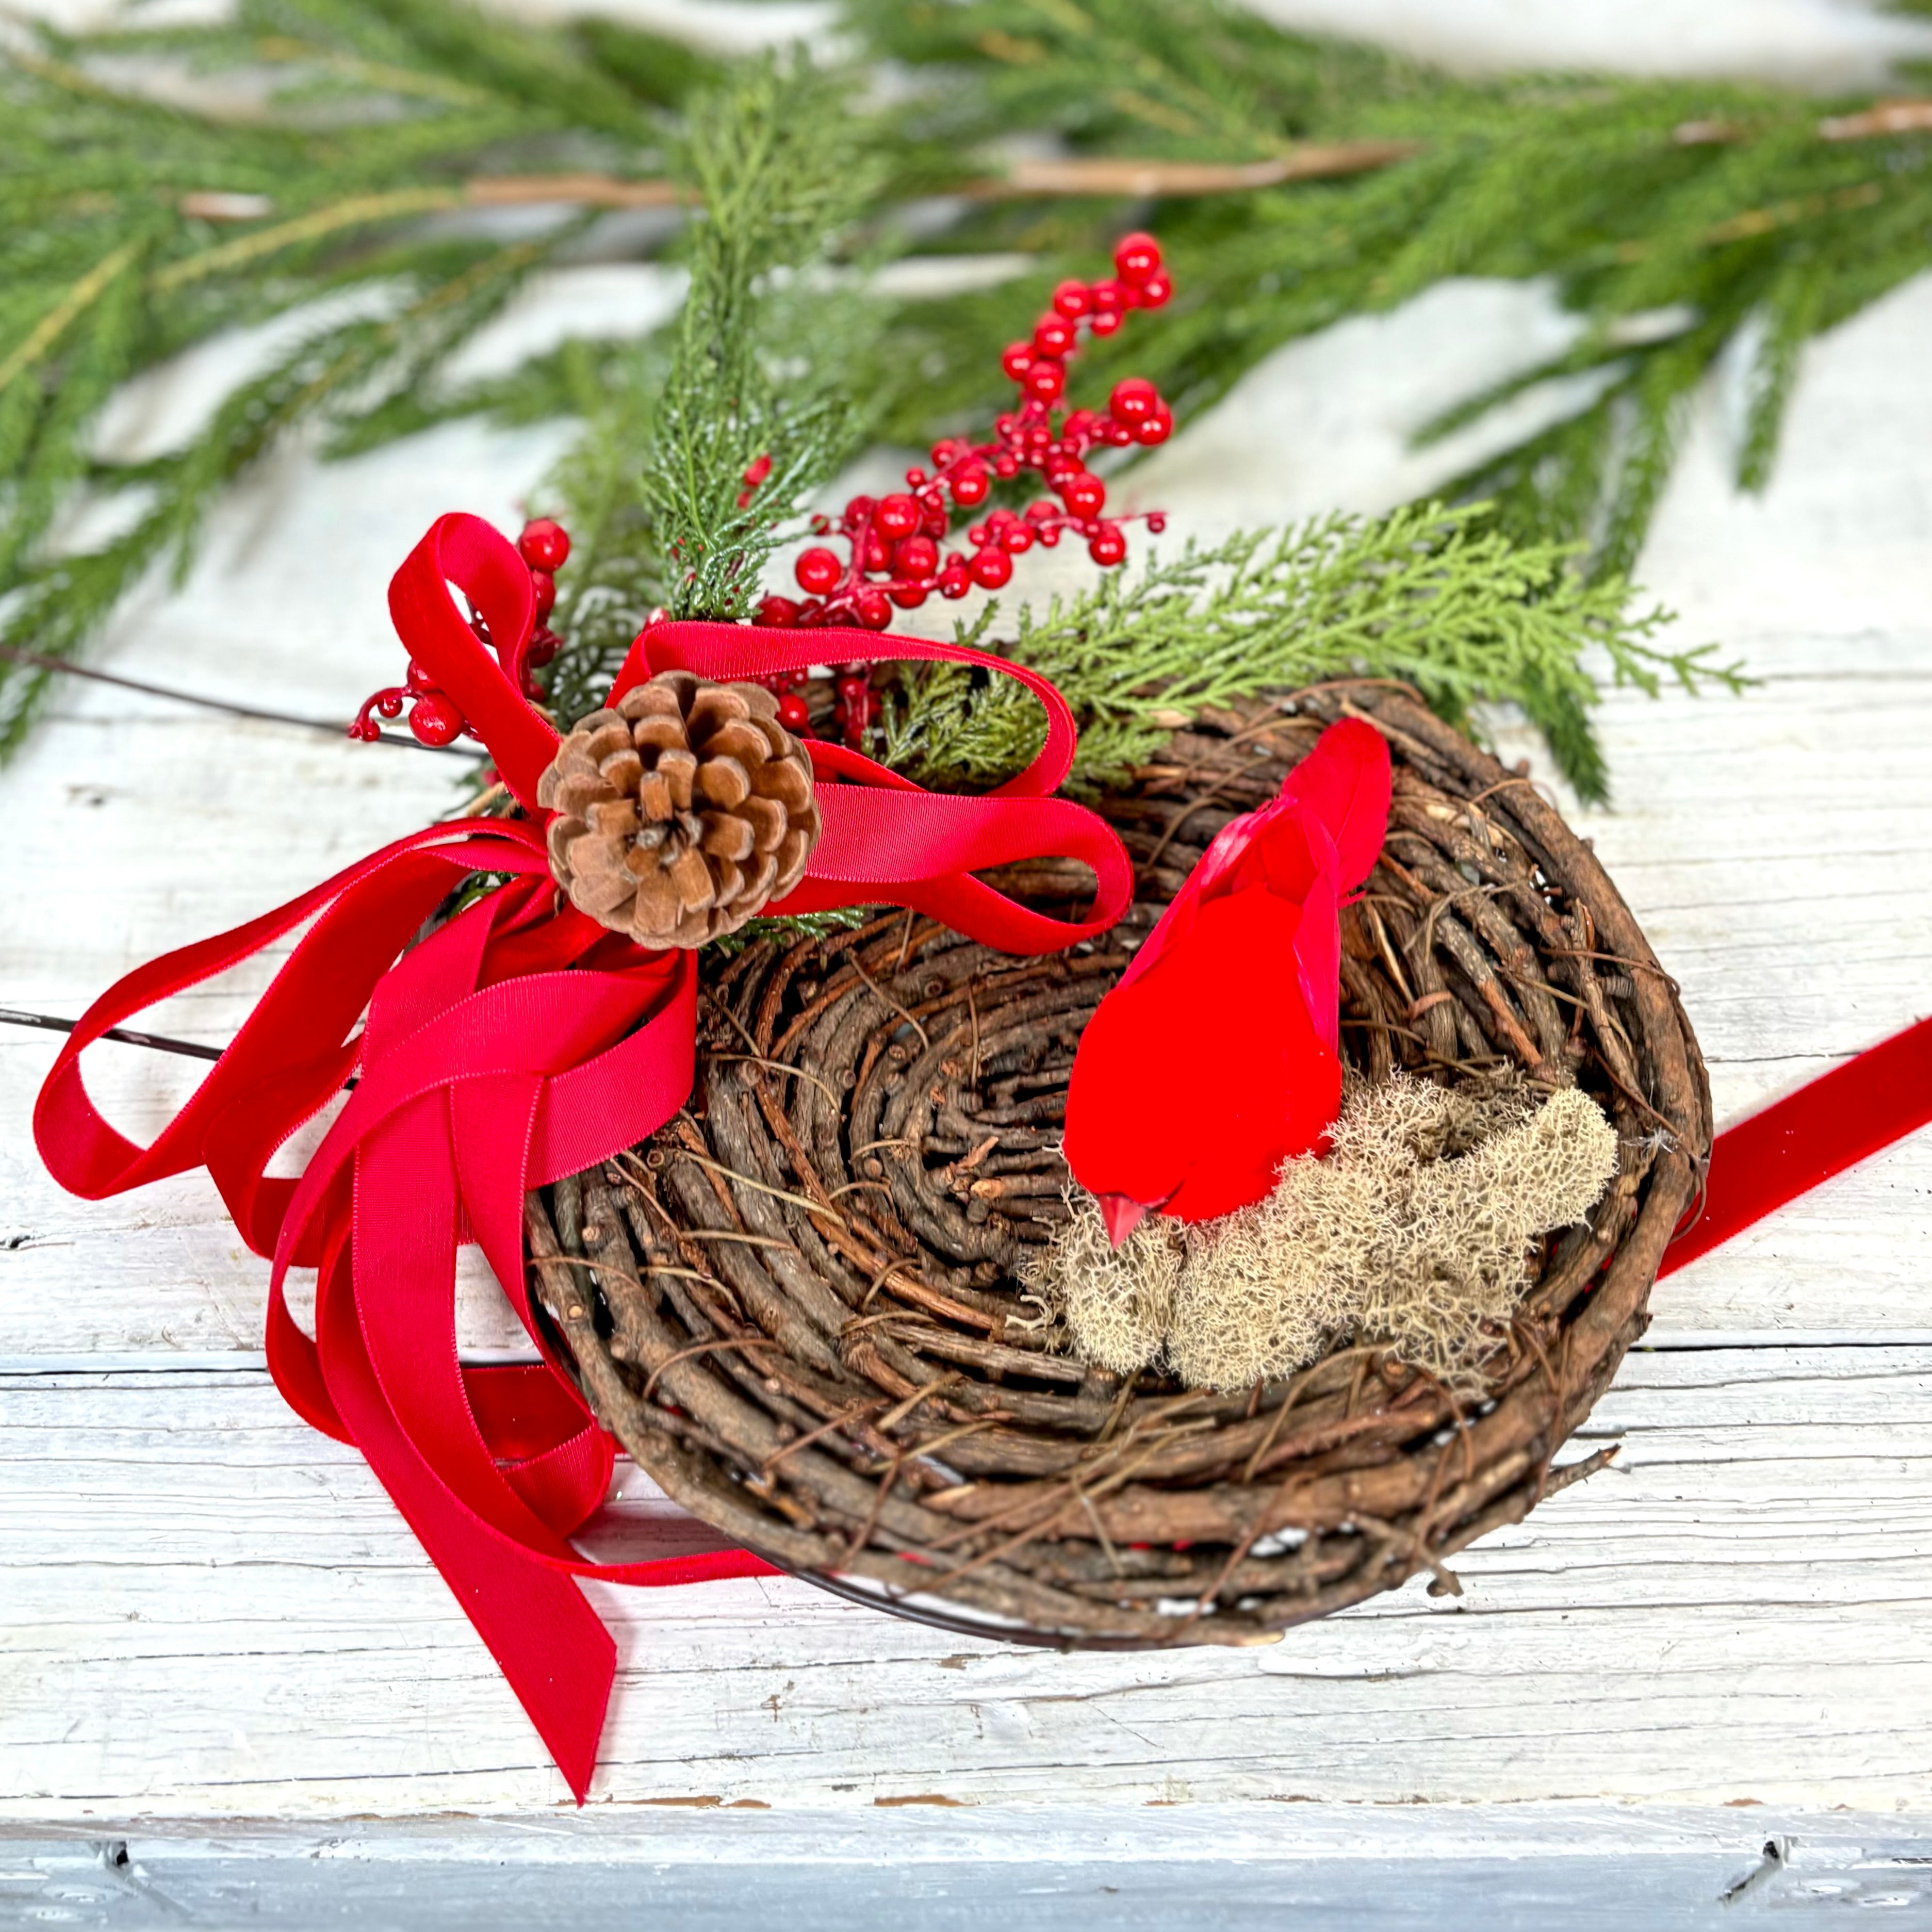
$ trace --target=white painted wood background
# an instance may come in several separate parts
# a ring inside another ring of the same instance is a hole
[[[1416,1586],[1258,1652],[1064,1658],[967,1642],[865,1612],[788,1580],[593,1594],[618,1635],[622,1668],[589,1813],[579,1816],[484,1652],[365,1468],[284,1408],[262,1366],[263,1280],[199,1177],[92,1206],[64,1197],[38,1169],[28,1123],[52,1038],[0,1028],[0,1922],[302,1915],[396,1897],[397,1872],[442,1871],[407,1923],[542,1922],[566,1861],[578,1916],[599,1883],[707,1924],[706,1903],[787,1900],[800,1924],[850,1924],[855,1899],[962,1923],[1028,1895],[1039,1923],[1071,1922],[1114,1890],[1127,1923],[1256,1923],[1292,1904],[1306,1924],[1352,1922],[1364,1885],[1385,1904],[1377,1923],[1575,1924],[1701,1924],[1733,1884],[1741,1905],[1932,1905],[1932,1134],[1895,1148],[1664,1284],[1652,1330],[1586,1431],[1624,1444],[1617,1466],[1458,1559],[1467,1594],[1436,1603]],[[1760,680],[1744,698],[1613,695],[1603,712],[1616,800],[1580,818],[1684,990],[1726,1122],[1932,1008],[1932,277],[1903,289],[1810,352],[1769,491],[1741,500],[1727,481],[1736,400],[1721,380],[1706,394],[1640,571],[1689,641],[1718,641]],[[0,786],[0,1004],[70,1014],[139,962],[274,904],[450,803],[450,764],[75,684]],[[382,604],[388,574],[436,513],[461,506],[512,526],[568,434],[465,425],[340,466],[290,456],[223,508],[188,588],[144,594],[99,658],[122,674],[334,718],[400,668]],[[1568,326],[1540,289],[1468,283],[1287,350],[1137,474],[1135,491],[1189,530],[1397,501],[1466,460],[1467,446],[1417,456],[1408,432],[1474,383],[1543,354]],[[478,352],[663,313],[662,274],[600,266],[551,276]],[[193,1065],[111,1045],[92,1054],[90,1078],[128,1130],[148,1138],[189,1089]],[[108,431],[125,448],[165,441],[239,364],[238,342],[124,398]],[[266,977],[260,966],[156,1010],[156,1029],[219,1042]],[[670,1547],[700,1539],[624,1466],[608,1548]],[[514,1338],[480,1270],[465,1284],[464,1333],[485,1353]],[[285,1876],[332,1846],[328,1886]],[[499,1873],[495,1904],[449,1874]],[[1549,760],[1502,719],[1508,751]]]

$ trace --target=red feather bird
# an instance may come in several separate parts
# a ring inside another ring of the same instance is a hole
[[[1071,1075],[1064,1148],[1074,1177],[1099,1200],[1110,1238],[1117,1245],[1154,1209],[1190,1222],[1220,1216],[1271,1192],[1283,1160],[1323,1148],[1341,1101],[1339,1026],[1341,903],[1366,879],[1382,848],[1391,793],[1387,743],[1367,723],[1346,718],[1330,727],[1270,802],[1224,826],[1084,1032]]]

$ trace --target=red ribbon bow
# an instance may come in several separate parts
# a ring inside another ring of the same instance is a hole
[[[558,738],[506,675],[533,620],[530,575],[508,542],[479,519],[455,514],[438,520],[392,581],[391,614],[405,648],[475,726],[530,821],[464,820],[405,836],[273,913],[137,969],[92,1005],[64,1045],[38,1099],[35,1138],[50,1171],[73,1192],[95,1198],[205,1165],[248,1245],[273,1260],[266,1342],[271,1372],[290,1404],[316,1428],[361,1450],[485,1641],[580,1802],[587,1788],[615,1670],[615,1645],[573,1579],[658,1585],[770,1573],[771,1565],[740,1550],[617,1566],[589,1562],[566,1540],[602,1504],[615,1450],[537,1331],[523,1295],[522,1204],[527,1190],[592,1166],[647,1136],[685,1103],[694,1079],[697,967],[691,952],[648,952],[567,906],[557,910],[534,793]],[[772,631],[716,623],[665,622],[638,637],[611,695],[669,668],[724,681],[837,659],[944,659],[1018,678],[1047,710],[1046,742],[1027,769],[988,797],[935,795],[845,748],[810,743],[824,831],[804,879],[774,914],[880,902],[910,907],[1010,952],[1048,952],[1106,931],[1131,903],[1132,870],[1116,835],[1096,814],[1052,796],[1070,766],[1076,734],[1064,700],[1037,674],[966,649],[850,630]],[[315,920],[200,1089],[149,1148],[128,1142],[95,1110],[80,1076],[82,1050],[134,1013],[234,965],[313,916]],[[460,1242],[478,1243],[544,1358],[535,1364],[464,1368],[453,1333],[454,1256]],[[1084,861],[1099,881],[1091,917],[1068,923],[1028,910],[970,874],[1005,862],[1054,854]],[[266,1174],[274,1153],[354,1076],[355,1088],[298,1180]],[[481,872],[512,876],[418,946],[410,942],[463,876]],[[297,1327],[283,1295],[291,1265],[319,1269],[314,1340]],[[494,663],[449,595],[454,581],[482,614],[500,656]]]

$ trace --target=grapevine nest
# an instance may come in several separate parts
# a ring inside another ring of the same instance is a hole
[[[1647,1298],[1667,1242],[1693,1202],[1712,1135],[1708,1082],[1676,989],[1597,860],[1523,774],[1505,770],[1396,686],[1325,686],[1253,714],[1204,718],[1103,807],[1136,863],[1137,904],[1113,934],[1057,957],[1014,958],[901,913],[819,941],[704,952],[699,1069],[692,1103],[644,1144],[529,1198],[532,1286],[598,1415],[671,1498],[736,1540],[832,1588],[950,1627],[1070,1647],[1254,1642],[1430,1571],[1432,1591],[1456,1592],[1454,1553],[1600,1465],[1609,1450],[1556,1467],[1554,1460],[1647,1325]],[[1088,1017],[1221,825],[1268,799],[1326,724],[1346,712],[1367,718],[1390,740],[1394,799],[1383,857],[1344,922],[1342,1047],[1355,1072],[1374,1084],[1401,1072],[1451,1088],[1582,1088],[1616,1128],[1618,1172],[1586,1220],[1542,1240],[1474,1381],[1450,1382],[1358,1334],[1293,1376],[1241,1388],[1190,1389],[1155,1368],[1124,1376],[1066,1352],[1066,1333],[1024,1283],[1070,1212],[1058,1142],[1074,1047]],[[1003,875],[1004,889],[1071,910],[1086,886],[1077,867],[1037,863]]]

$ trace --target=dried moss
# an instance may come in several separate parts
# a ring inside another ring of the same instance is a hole
[[[1073,1346],[1086,1358],[1121,1373],[1160,1364],[1192,1386],[1232,1387],[1294,1372],[1349,1338],[1384,1343],[1402,1358],[1450,1383],[1468,1384],[1521,1297],[1534,1241],[1587,1215],[1617,1168],[1616,1136],[1600,1109],[1577,1089],[1562,1090],[1541,1103],[1520,1079],[1479,1088],[1447,1089],[1400,1074],[1382,1085],[1351,1084],[1328,1156],[1289,1160],[1269,1198],[1235,1214],[1186,1229],[1151,1216],[1118,1251],[1109,1248],[1096,1204],[1076,1192],[1071,1220],[1034,1270],[1031,1285],[1062,1311]]]

